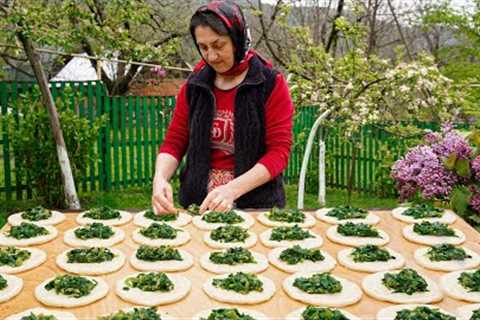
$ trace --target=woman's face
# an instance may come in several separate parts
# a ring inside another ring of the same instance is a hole
[[[207,26],[197,26],[195,30],[195,35],[198,47],[203,58],[217,73],[222,73],[228,71],[234,64],[234,46],[231,38],[227,35],[221,35],[217,33],[211,28]]]

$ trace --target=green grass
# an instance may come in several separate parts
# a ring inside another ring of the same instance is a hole
[[[80,193],[79,195],[82,208],[90,208],[105,205],[115,208],[130,209],[141,209],[149,207],[151,203],[151,189],[147,187],[130,187],[132,188],[109,192],[98,192]],[[393,208],[397,205],[396,199],[383,199],[368,195],[354,193],[350,204],[358,207],[374,209],[380,208],[384,209]],[[30,200],[3,202],[0,206],[0,226],[4,225],[6,217],[10,214],[40,204],[39,200],[32,199]],[[331,190],[327,190],[327,207],[335,206],[347,203],[348,196],[346,191]],[[287,207],[296,207],[297,199],[297,185],[286,185]],[[307,209],[314,209],[319,207],[317,200],[317,195],[310,194],[306,194],[304,200],[304,207]]]

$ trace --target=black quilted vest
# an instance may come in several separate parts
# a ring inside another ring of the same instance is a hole
[[[207,194],[208,177],[211,163],[211,148],[210,133],[215,111],[215,98],[212,90],[216,72],[208,65],[189,77],[187,84],[187,99],[189,107],[189,145],[187,151],[186,165],[180,176],[181,185],[179,195],[180,204],[184,207],[194,204],[201,204]],[[235,163],[234,174],[236,178],[253,167],[266,152],[265,135],[265,104],[274,87],[277,72],[265,66],[258,57],[254,57],[250,62],[249,70],[244,81],[239,85],[235,99],[234,118],[234,144],[235,150],[234,157]],[[285,207],[285,196],[283,187],[282,174],[272,180],[245,194],[236,200],[236,207],[241,208],[270,208],[274,206]]]

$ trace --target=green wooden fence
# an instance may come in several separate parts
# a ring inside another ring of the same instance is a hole
[[[91,147],[91,151],[97,151],[98,157],[96,161],[91,161],[78,184],[79,191],[119,190],[132,186],[143,186],[149,184],[152,178],[157,150],[162,141],[171,118],[175,102],[174,97],[111,97],[105,94],[104,86],[95,80],[87,82],[51,82],[51,91],[55,99],[61,99],[68,107],[91,120],[102,115],[107,115],[108,122],[99,134],[97,144]],[[11,141],[5,129],[5,114],[17,109],[17,101],[21,94],[31,89],[34,83],[26,82],[0,82],[0,106],[1,110],[0,129],[0,199],[20,199],[33,197],[27,181],[22,180],[16,173]],[[385,140],[385,131],[366,126],[362,131],[362,148],[356,162],[356,173],[354,189],[363,192],[374,192],[374,175],[383,156],[379,153],[381,143]],[[342,141],[337,131],[331,129],[326,139],[327,155],[327,186],[344,190],[347,186],[348,169],[352,156],[352,148],[350,143]],[[298,107],[296,111],[294,122],[294,144],[288,167],[284,173],[286,183],[297,183],[304,151],[304,142],[317,115],[317,109],[313,107]],[[318,178],[318,143],[312,152],[307,183],[314,192]],[[65,93],[66,88],[78,94],[79,99],[70,99]],[[400,145],[398,151],[403,151]]]

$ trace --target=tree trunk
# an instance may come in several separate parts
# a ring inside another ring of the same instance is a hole
[[[335,50],[337,41],[338,35],[338,29],[336,26],[336,20],[342,16],[344,5],[344,0],[339,0],[337,7],[336,13],[332,22],[332,29],[326,45],[326,52],[330,52],[333,46]],[[335,55],[335,51],[334,49],[333,51],[333,55]]]
[[[57,154],[60,166],[66,201],[69,209],[80,209],[80,203],[77,195],[73,176],[67,151],[63,137],[58,115],[54,101],[48,86],[48,82],[38,55],[34,48],[31,40],[20,32],[16,33],[23,46],[26,54],[29,60],[40,88],[42,95],[42,99],[44,104],[47,108],[49,115],[50,123],[56,144],[57,150]]]

